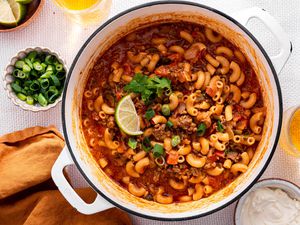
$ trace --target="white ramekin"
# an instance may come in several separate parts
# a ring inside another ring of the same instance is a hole
[[[14,66],[17,61],[26,57],[26,55],[33,51],[49,53],[49,54],[54,55],[63,66],[66,73],[67,75],[67,69],[65,61],[62,58],[59,54],[44,47],[30,47],[20,51],[13,57],[12,58],[9,63],[4,70],[3,77],[2,77],[4,88],[6,92],[8,97],[11,99],[14,104],[20,107],[24,110],[33,111],[33,112],[44,111],[48,110],[53,107],[57,105],[57,103],[61,101],[62,97],[62,95],[58,98],[57,98],[55,102],[46,106],[34,105],[30,105],[23,101],[18,98],[15,93],[11,88],[11,84],[14,80],[14,78],[12,74],[14,67]]]
[[[235,225],[242,225],[241,218],[241,214],[242,208],[246,199],[251,192],[256,190],[256,189],[269,187],[267,188],[275,188],[280,189],[287,193],[291,198],[296,199],[300,201],[300,187],[293,183],[289,181],[283,179],[275,178],[268,178],[270,179],[265,179],[258,182],[253,186],[251,190],[247,193],[237,202],[234,214],[234,217]]]

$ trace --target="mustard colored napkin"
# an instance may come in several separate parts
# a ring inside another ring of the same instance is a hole
[[[51,178],[50,172],[53,165],[64,145],[64,140],[61,134],[57,131],[55,127],[52,126],[48,127],[34,127],[8,134],[0,137],[0,225],[95,225],[131,225],[130,217],[126,213],[114,208],[92,215],[83,215],[76,211],[64,198],[56,188]],[[95,199],[96,194],[91,188],[77,190],[77,193],[87,202],[91,202]]]

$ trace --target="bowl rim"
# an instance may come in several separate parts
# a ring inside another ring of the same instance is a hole
[[[300,192],[300,186],[293,182],[282,178],[275,178],[271,177],[273,178],[265,178],[260,180],[255,184],[253,185],[251,189],[258,185],[263,184],[261,183],[266,183],[266,186],[264,187],[268,187],[268,185],[273,184],[271,183],[276,184],[275,185],[280,183],[284,185],[289,188],[288,184],[291,185],[299,190],[299,194]],[[237,202],[234,208],[233,218],[234,224],[234,225],[238,225],[236,221],[236,215],[238,207],[242,198],[240,198]],[[243,196],[244,199],[248,196],[251,190],[249,192],[244,195]],[[279,189],[281,189],[280,187]]]
[[[5,29],[1,29],[0,27],[0,33],[6,33],[15,31],[20,30],[24,28],[34,21],[35,18],[36,20],[36,18],[40,13],[46,1],[47,0],[40,0],[40,2],[39,4],[32,15],[25,21],[19,25],[18,25],[15,27]]]
[[[55,102],[50,104],[46,106],[40,106],[25,104],[27,103],[21,104],[24,102],[17,102],[17,97],[12,90],[8,89],[7,86],[12,82],[8,82],[6,79],[7,75],[12,77],[11,73],[8,72],[7,69],[14,66],[14,62],[13,64],[14,59],[20,59],[20,54],[25,53],[23,54],[28,54],[33,51],[40,51],[48,53],[53,55],[57,57],[61,64],[62,63],[64,68],[66,72],[66,77],[68,73],[68,68],[65,60],[61,56],[59,53],[48,48],[46,47],[40,46],[38,47],[28,47],[17,52],[9,61],[9,62],[4,68],[2,76],[2,82],[4,90],[6,93],[7,97],[11,100],[14,105],[18,106],[24,110],[27,111],[37,112],[42,111],[46,111],[54,107],[60,102],[62,101],[62,96],[63,94],[61,93],[60,97],[55,100]],[[67,83],[65,82],[64,86]]]
[[[98,28],[94,31],[84,43],[74,58],[67,76],[62,101],[62,109],[61,113],[62,117],[62,126],[66,143],[66,145],[74,163],[81,174],[93,190],[111,204],[125,211],[134,215],[148,219],[163,221],[181,221],[194,219],[210,215],[228,206],[237,200],[251,189],[251,188],[262,175],[268,166],[275,152],[278,142],[282,124],[282,115],[283,111],[282,100],[282,94],[277,73],[268,55],[263,47],[250,31],[240,23],[232,17],[221,11],[212,7],[202,4],[194,2],[178,0],[161,0],[142,4],[128,9],[114,16],[105,22]],[[214,209],[204,213],[191,216],[168,218],[147,215],[140,212],[134,211],[116,202],[108,197],[99,190],[87,176],[81,167],[71,147],[66,124],[65,105],[68,85],[71,79],[71,75],[76,64],[81,54],[92,39],[103,29],[115,20],[133,11],[157,5],[169,5],[167,4],[186,5],[193,6],[202,8],[218,14],[238,26],[256,45],[261,52],[267,62],[273,76],[278,94],[279,109],[278,126],[273,130],[276,132],[274,142],[270,154],[262,168],[249,186],[244,189],[241,193],[224,204]]]

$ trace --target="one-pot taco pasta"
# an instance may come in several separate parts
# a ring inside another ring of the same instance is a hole
[[[217,33],[201,25],[183,22],[177,22],[150,26],[129,34],[117,42],[98,58],[90,72],[83,96],[82,107],[82,125],[85,137],[92,154],[106,174],[132,194],[145,199],[161,203],[184,202],[196,200],[209,196],[234,180],[240,174],[246,171],[260,140],[264,124],[265,110],[257,77],[250,64],[237,47]],[[140,120],[140,129],[144,134],[134,136],[128,135],[119,128],[114,115],[118,104],[122,98],[130,95]]]

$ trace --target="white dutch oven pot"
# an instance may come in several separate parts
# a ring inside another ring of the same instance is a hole
[[[286,34],[277,22],[266,12],[258,8],[250,8],[235,14],[233,18],[215,9],[202,5],[194,3],[174,1],[167,1],[163,2],[155,2],[139,6],[126,11],[109,20],[93,33],[80,50],[71,66],[63,95],[62,112],[63,128],[66,141],[66,146],[60,155],[52,169],[52,178],[67,201],[82,214],[92,214],[116,206],[133,214],[148,218],[162,220],[183,220],[205,216],[225,207],[243,195],[260,177],[269,163],[275,150],[281,129],[282,107],[282,98],[277,76],[287,60],[291,52],[291,44]],[[89,152],[81,129],[80,116],[80,109],[84,85],[87,78],[86,73],[96,57],[109,47],[115,40],[132,30],[151,24],[166,21],[172,22],[180,20],[203,24],[214,29],[240,48],[247,57],[258,76],[262,89],[264,102],[268,109],[266,117],[262,140],[249,166],[248,171],[240,176],[233,182],[225,188],[210,196],[197,201],[185,203],[176,203],[165,205],[135,197],[111,180],[99,167]],[[269,29],[280,44],[280,53],[270,59],[260,44],[244,26],[249,19],[254,17],[262,21]],[[98,194],[94,202],[90,204],[85,203],[75,192],[63,175],[63,170],[66,166],[74,163],[87,182]]]

